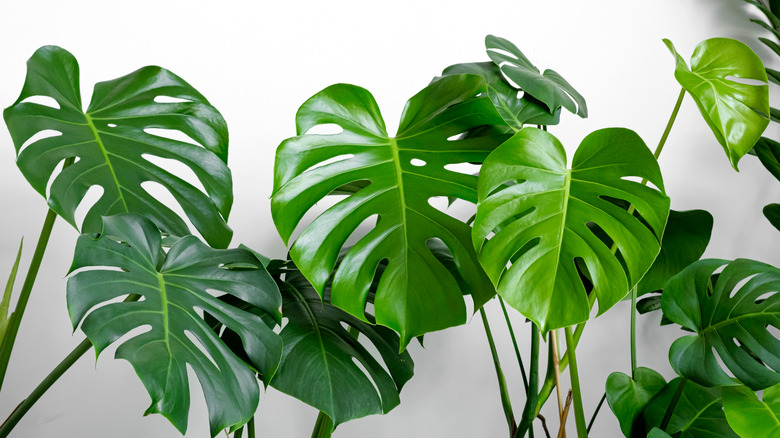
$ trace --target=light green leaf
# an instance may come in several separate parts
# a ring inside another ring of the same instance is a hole
[[[161,67],[145,67],[120,78],[96,84],[88,110],[82,110],[78,63],[69,52],[54,46],[43,46],[29,59],[25,84],[17,101],[3,112],[17,152],[17,165],[35,190],[48,199],[49,207],[78,229],[74,213],[89,189],[94,186],[102,187],[102,196],[89,210],[80,229],[82,233],[100,232],[101,216],[128,212],[142,214],[152,220],[165,232],[180,236],[191,234],[185,222],[148,192],[144,183],[156,183],[167,189],[180,205],[196,228],[210,244],[216,247],[227,247],[233,233],[225,222],[232,204],[232,179],[226,164],[228,135],[224,119],[204,97],[179,77]],[[175,160],[193,171],[206,193],[157,164],[156,160]],[[59,163],[71,157],[78,158],[74,164],[58,172]],[[167,138],[167,134],[190,137],[191,142]],[[51,106],[34,101],[42,97],[53,99]],[[47,194],[47,185],[52,178],[51,189]]]
[[[678,54],[670,40],[663,40],[676,59],[675,78],[694,99],[702,115],[726,153],[735,171],[741,157],[751,150],[769,123],[769,102],[767,78],[766,72],[760,59],[748,46],[736,40],[725,38],[715,38],[702,41],[693,52],[690,69],[684,59]]]
[[[681,337],[672,344],[669,354],[671,364],[678,374],[706,386],[726,386],[739,384],[720,366],[715,352],[735,378],[755,391],[780,383],[780,341],[768,330],[769,326],[780,327],[780,293],[780,269],[752,260],[740,259],[730,262],[713,258],[696,262],[668,281],[662,296],[663,313],[672,321],[695,332],[695,335]],[[711,276],[723,266],[723,271],[718,275],[716,283],[712,284]]]
[[[303,104],[297,113],[298,136],[284,141],[277,150],[274,189],[271,206],[274,223],[286,243],[307,211],[327,195],[346,185],[360,181],[370,182],[324,212],[301,233],[290,249],[291,259],[321,295],[335,266],[341,248],[359,225],[368,219],[369,230],[346,254],[343,262],[333,275],[332,303],[359,318],[363,318],[369,289],[378,265],[385,259],[387,267],[379,281],[374,307],[377,322],[400,332],[403,349],[416,336],[464,323],[467,317],[463,293],[456,280],[429,249],[429,241],[440,239],[452,254],[463,277],[469,285],[477,309],[495,294],[491,283],[480,267],[470,240],[470,226],[430,205],[429,200],[436,196],[457,198],[476,203],[476,176],[445,169],[449,164],[482,162],[488,153],[508,137],[504,134],[487,133],[458,139],[458,135],[484,125],[506,125],[485,93],[488,89],[483,79],[474,75],[447,76],[434,82],[408,101],[396,137],[388,136],[375,100],[366,89],[342,84],[328,87]],[[344,130],[340,133],[327,135],[307,134],[310,129],[321,124],[336,124]]]
[[[679,438],[738,438],[727,422],[724,413],[720,387],[706,388],[687,380],[664,433]],[[648,431],[657,430],[661,423],[681,380],[677,378],[668,383],[646,406],[644,412],[645,424]],[[657,435],[661,438],[665,435]]]
[[[212,295],[211,291],[232,295],[260,309],[273,320],[280,322],[281,297],[274,281],[253,254],[241,249],[219,250],[210,248],[193,236],[182,237],[165,253],[161,245],[161,234],[152,222],[139,216],[126,214],[105,218],[101,235],[95,240],[84,234],[77,241],[74,259],[67,287],[68,308],[74,328],[81,322],[82,329],[99,353],[133,329],[148,327],[143,332],[123,341],[116,350],[116,358],[129,360],[153,400],[146,413],[162,413],[182,434],[186,431],[190,399],[187,366],[197,375],[208,405],[211,437],[226,428],[233,430],[247,422],[255,413],[259,398],[255,371],[267,380],[274,374],[281,356],[282,341],[260,317],[228,305]],[[240,335],[250,363],[243,362],[230,351],[199,315],[197,309],[206,312]],[[226,269],[230,263],[254,264],[254,269]],[[110,302],[129,295],[141,296],[138,302]]]
[[[660,374],[649,368],[640,367],[635,370],[635,380],[623,373],[615,372],[608,377],[606,384],[606,395],[609,406],[619,421],[621,430],[626,437],[643,437],[645,432],[644,420],[642,413],[648,402],[666,386],[666,381]]]
[[[726,417],[730,426],[740,437],[761,438],[780,438],[780,402],[777,398],[777,387],[768,388],[764,394],[763,401],[759,401],[755,392],[744,386],[723,387],[723,404]]]
[[[569,326],[587,320],[590,312],[588,294],[574,260],[581,259],[588,272],[601,314],[620,301],[641,278],[653,262],[660,249],[660,241],[669,211],[669,198],[663,193],[663,183],[657,162],[644,143],[633,131],[617,128],[596,131],[584,139],[574,156],[572,167],[568,169],[564,148],[553,135],[535,128],[524,128],[493,152],[485,162],[479,180],[479,202],[472,235],[474,245],[479,251],[479,260],[502,297],[525,316],[539,324],[542,331]],[[610,246],[597,237],[595,227],[615,242],[618,253],[610,252]],[[632,181],[629,177],[645,178],[661,190]],[[621,206],[627,201],[636,207],[634,215]]]

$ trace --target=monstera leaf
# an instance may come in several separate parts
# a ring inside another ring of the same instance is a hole
[[[660,170],[651,152],[633,131],[617,128],[596,131],[585,138],[573,158],[572,168],[568,169],[564,148],[553,135],[535,128],[524,128],[493,152],[484,163],[479,182],[479,203],[473,229],[473,244],[479,251],[479,259],[501,296],[524,315],[537,323],[542,331],[573,325],[588,319],[590,308],[588,293],[596,295],[600,315],[623,298],[649,268],[660,249],[660,241],[669,211],[669,199],[664,193]],[[587,292],[574,259],[582,259],[594,288]],[[614,251],[598,237],[595,230],[606,234],[614,243]],[[650,188],[628,177],[645,178],[661,190]],[[637,209],[633,214],[622,207],[626,201]]]
[[[488,89],[488,95],[499,113],[512,130],[516,131],[523,128],[524,124],[549,125],[555,125],[559,123],[560,117],[560,108],[556,109],[552,115],[546,105],[529,94],[518,97],[519,90],[508,83],[504,78],[499,67],[492,62],[484,62],[480,63],[467,63],[452,65],[443,71],[442,76],[447,76],[461,74],[477,74],[487,81]]]
[[[702,115],[726,153],[735,171],[739,159],[752,149],[769,123],[769,102],[767,76],[760,58],[746,45],[738,41],[725,38],[712,38],[704,41],[698,45],[694,51],[689,68],[684,59],[678,54],[670,40],[663,40],[676,59],[675,78],[694,99]]]
[[[3,113],[17,151],[17,165],[35,190],[48,199],[51,209],[77,228],[75,211],[92,186],[102,187],[102,195],[87,213],[80,231],[85,232],[100,232],[101,216],[129,212],[146,215],[167,233],[182,236],[190,233],[184,221],[147,191],[143,184],[147,182],[159,184],[169,191],[186,213],[191,222],[210,244],[216,247],[227,247],[233,233],[225,222],[232,204],[232,184],[230,172],[226,165],[228,136],[225,122],[219,113],[202,95],[176,75],[160,67],[145,67],[123,77],[96,84],[88,110],[82,110],[78,64],[70,53],[58,47],[44,46],[29,59],[26,81],[18,100]],[[154,163],[162,160],[174,160],[192,170],[204,188],[206,193]],[[75,163],[56,174],[56,169],[61,162],[75,156]],[[167,132],[188,137],[194,143],[171,139]],[[49,98],[49,105],[39,102],[44,98]],[[52,178],[51,188],[47,195],[47,185]]]
[[[645,431],[642,413],[648,402],[666,386],[666,381],[660,374],[649,368],[640,367],[635,370],[633,379],[624,373],[614,372],[608,378],[606,384],[606,395],[609,406],[619,421],[621,430],[626,437],[644,437]]]
[[[413,362],[408,352],[399,353],[400,342],[398,335],[388,328],[364,322],[321,299],[319,295],[303,276],[294,267],[286,270],[285,277],[280,286],[284,301],[282,310],[287,322],[280,333],[284,343],[283,357],[278,371],[270,383],[274,388],[309,404],[326,413],[333,421],[335,426],[341,423],[368,415],[387,413],[400,403],[399,394],[402,387],[413,376]],[[370,343],[370,350],[360,342],[360,337]]]
[[[734,431],[742,437],[761,438],[780,438],[780,388],[776,385],[763,391],[763,401],[760,401],[755,393],[745,386],[723,387],[723,403],[726,419]]]
[[[707,259],[695,263],[668,281],[662,297],[663,313],[672,321],[695,332],[695,335],[682,337],[672,344],[669,355],[671,364],[678,374],[706,386],[726,386],[738,384],[722,368],[715,353],[719,356],[726,368],[740,381],[755,391],[780,383],[780,341],[768,330],[769,326],[780,327],[780,311],[777,306],[780,301],[780,269],[755,261],[739,259],[729,263],[723,260]],[[714,285],[710,279],[714,272],[724,266]]]
[[[584,99],[561,75],[552,70],[546,70],[542,73],[531,63],[515,45],[506,39],[488,35],[485,40],[487,52],[492,61],[497,65],[506,77],[517,85],[527,94],[531,95],[546,106],[550,114],[554,114],[561,107],[584,118],[587,117],[587,107]]]
[[[306,212],[326,195],[346,185],[365,180],[365,185],[321,214],[299,236],[290,250],[291,256],[300,270],[321,295],[331,275],[341,248],[359,225],[367,220],[374,222],[371,230],[348,251],[333,278],[331,303],[362,319],[369,287],[380,262],[386,261],[387,267],[380,278],[374,308],[377,323],[390,327],[401,334],[401,346],[405,347],[412,338],[428,332],[464,323],[466,319],[466,308],[461,289],[454,278],[430,250],[428,242],[439,238],[451,252],[462,275],[469,284],[477,308],[492,297],[494,292],[489,280],[479,266],[471,243],[469,225],[429,205],[429,200],[436,196],[457,198],[476,203],[476,176],[448,170],[445,166],[460,163],[481,163],[490,151],[508,137],[502,133],[456,138],[462,133],[484,125],[506,125],[485,93],[488,89],[483,79],[474,75],[447,76],[433,83],[409,100],[402,117],[398,133],[394,138],[388,135],[375,100],[366,90],[352,85],[334,85],[318,93],[302,105],[297,114],[298,136],[284,141],[277,149],[274,188],[271,204],[273,220],[286,243]],[[344,130],[338,134],[323,135],[307,134],[310,129],[321,124],[336,124]]]
[[[84,234],[77,241],[72,271],[78,271],[69,278],[67,288],[68,308],[74,328],[81,322],[83,330],[99,353],[131,330],[147,326],[148,330],[124,341],[116,350],[116,357],[129,360],[153,400],[146,413],[162,413],[182,433],[186,432],[189,406],[188,364],[198,377],[208,405],[211,436],[226,428],[235,429],[249,420],[257,409],[259,394],[255,373],[267,380],[274,374],[281,356],[282,341],[259,316],[227,305],[209,292],[216,291],[232,295],[260,309],[274,320],[280,322],[281,297],[273,279],[251,253],[242,249],[218,250],[210,248],[193,236],[182,237],[165,253],[161,245],[161,234],[152,222],[139,216],[126,214],[104,218],[102,234],[96,239]],[[251,364],[241,361],[221,341],[199,315],[198,309],[203,310],[240,335]],[[141,299],[136,302],[109,302],[129,295]],[[230,264],[241,266],[241,269],[229,269]]]
[[[739,437],[730,427],[724,414],[720,388],[706,388],[688,380],[684,386],[680,397],[675,407],[665,431],[668,435],[657,434],[647,436],[654,437],[673,436],[679,438],[710,438],[714,437],[733,438]],[[644,410],[644,418],[646,427],[649,431],[656,430],[661,431],[656,426],[661,425],[663,419],[680,384],[680,378],[676,378],[668,383],[646,406]]]

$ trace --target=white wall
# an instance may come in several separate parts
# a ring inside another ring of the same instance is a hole
[[[635,129],[654,148],[680,89],[673,77],[673,60],[660,39],[670,38],[687,58],[699,41],[718,35],[741,39],[764,55],[768,52],[754,38],[765,33],[747,21],[748,8],[739,0],[662,0],[657,2],[444,0],[251,2],[157,1],[140,0],[135,2],[6,0],[0,4],[0,107],[12,104],[23,85],[26,59],[42,44],[57,44],[72,52],[81,63],[83,101],[88,101],[93,83],[123,75],[143,65],[158,64],[178,73],[203,93],[225,115],[231,134],[230,164],[234,175],[235,201],[230,223],[235,231],[234,244],[243,242],[271,257],[284,257],[285,248],[274,232],[269,209],[274,151],[280,141],[294,134],[294,116],[298,106],[311,95],[334,82],[354,83],[370,90],[380,104],[390,129],[394,129],[406,99],[421,89],[448,64],[486,59],[482,43],[488,32],[512,40],[541,68],[555,68],[586,97],[591,117],[585,121],[565,113],[561,125],[551,129],[572,153],[585,134],[610,125]],[[402,393],[402,405],[387,416],[375,416],[345,424],[336,431],[336,437],[498,437],[507,435],[485,336],[478,318],[469,325],[426,336],[427,349],[411,346],[417,372]],[[660,161],[674,209],[707,208],[715,217],[714,237],[707,255],[725,258],[748,257],[780,265],[779,236],[759,213],[764,204],[780,201],[780,186],[752,156],[742,160],[740,174],[735,172],[688,97]],[[141,417],[149,400],[128,362],[112,360],[113,347],[96,364],[90,353],[47,393],[18,426],[15,436],[112,437],[174,437],[179,435],[161,416]],[[4,417],[82,338],[80,331],[71,336],[63,288],[77,232],[61,221],[57,225],[20,332],[0,402],[0,417]],[[0,276],[4,279],[21,236],[26,237],[23,267],[29,262],[46,209],[44,200],[29,187],[16,168],[10,135],[0,128],[0,224]],[[623,303],[588,325],[579,352],[586,411],[592,413],[610,371],[628,371],[628,307]],[[262,399],[258,415],[258,437],[309,437],[317,411],[271,389]],[[639,318],[640,342],[639,363],[673,377],[666,358],[671,341],[682,332],[672,328],[658,328],[658,314]],[[518,414],[523,402],[521,384],[496,303],[488,305]],[[208,436],[205,405],[196,387],[188,437]],[[617,422],[605,406],[592,436],[618,436]],[[527,327],[516,314],[514,320],[527,352]],[[548,404],[547,418],[554,418],[554,402]]]

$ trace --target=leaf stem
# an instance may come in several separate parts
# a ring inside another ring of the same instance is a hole
[[[526,376],[526,372],[523,361],[521,356],[513,327],[510,319],[503,299],[498,295],[498,300],[502,309],[508,328],[515,352],[520,369],[526,396],[528,396],[529,391],[529,387],[528,380]]]
[[[654,153],[654,158],[658,159],[661,153],[675,121],[685,95],[685,90],[683,87],[680,92],[674,108],[664,131],[657,147]]]
[[[520,424],[515,434],[515,438],[522,438],[529,429],[532,437],[533,433],[532,423],[537,414],[537,397],[539,370],[540,335],[538,326],[532,322],[531,341],[531,358],[529,374],[529,384],[528,393],[522,415]],[[546,431],[546,425],[542,416],[543,425]]]
[[[571,327],[565,327],[565,333],[567,348],[569,355],[571,365],[570,370],[570,374],[573,393],[574,411],[578,438],[587,438],[587,428],[585,423],[583,405],[581,393],[575,349],[576,345]]]
[[[311,438],[327,438],[331,437],[333,429],[333,424],[332,419],[328,415],[321,411],[320,411],[315,423]]]
[[[592,427],[598,414],[606,399],[606,391],[602,396],[595,410],[589,423],[587,428],[587,432],[590,433]]]
[[[488,341],[498,381],[502,406],[506,418],[510,433],[510,437],[514,437],[517,426],[515,422],[513,411],[504,375],[500,363],[492,334],[484,307],[479,310],[480,314]]]
[[[631,312],[630,319],[630,351],[632,379],[636,379],[635,373],[637,366],[636,330],[636,311],[637,289],[635,285],[631,290],[631,303],[630,308]]]
[[[686,382],[687,384],[688,378],[682,377],[678,385],[671,401],[665,413],[660,426],[661,430],[665,431],[670,421],[677,404],[683,392]]]
[[[541,408],[546,402],[555,386],[555,379],[553,367],[549,367],[542,387],[538,396],[538,402],[535,414],[539,414]],[[586,323],[583,322],[577,326],[574,332],[574,338],[575,346],[579,341],[584,330]],[[560,371],[564,371],[567,367],[569,363],[569,354],[567,350],[559,362]],[[595,293],[590,295],[595,296]]]
[[[255,418],[256,417],[252,416],[247,424],[248,438],[255,438],[256,433],[255,432]]]

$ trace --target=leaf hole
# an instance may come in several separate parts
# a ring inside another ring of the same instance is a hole
[[[382,394],[373,378],[363,363],[357,358],[353,356],[352,359],[353,364],[363,373],[374,388],[376,395],[381,399]]]
[[[148,324],[143,324],[128,331],[118,338],[110,344],[118,346],[127,342],[132,339],[145,334],[149,332],[153,329],[152,325]],[[121,297],[119,300],[120,303],[125,297]]]
[[[106,126],[109,128],[116,128],[117,126],[116,124],[112,123],[108,123]]]
[[[417,167],[421,167],[427,165],[427,163],[423,160],[415,158],[410,160],[410,164],[413,166]]]
[[[75,213],[75,222],[81,227],[83,227],[84,221],[92,208],[102,198],[104,191],[104,187],[97,185],[92,185],[87,191],[77,206]]]
[[[763,86],[767,85],[767,82],[757,79],[741,77],[733,75],[727,75],[725,78],[726,80],[746,85],[757,86]]]
[[[587,294],[590,294],[593,289],[592,277],[587,266],[587,265],[582,257],[574,257],[573,261],[579,276],[580,280],[584,287]]]
[[[345,242],[344,246],[352,246],[365,236],[371,230],[375,228],[378,223],[379,219],[379,214],[374,214],[365,218],[353,231],[350,235]]]
[[[37,95],[33,96],[30,96],[24,99],[21,103],[31,103],[44,106],[58,110],[62,109],[61,108],[58,102],[53,98],[49,96]]]
[[[340,125],[333,123],[327,123],[325,124],[319,124],[312,127],[305,132],[305,134],[310,135],[334,135],[343,133],[343,129]]]
[[[536,237],[527,242],[514,253],[510,258],[510,263],[513,264],[521,257],[529,251],[540,243],[541,239],[542,238]]]
[[[526,180],[521,179],[519,180],[508,180],[497,186],[489,193],[488,197],[494,196],[496,194],[512,186],[520,184],[525,183]]]
[[[776,340],[780,340],[780,330],[776,326],[771,324],[767,324],[765,328]]]
[[[216,370],[221,371],[219,366],[205,347],[204,344],[197,335],[189,330],[184,330],[185,335],[192,345],[200,351],[204,357],[208,359],[210,363],[214,366]]]
[[[492,231],[494,234],[498,234],[503,228],[507,227],[513,223],[532,213],[532,212],[536,210],[535,206],[529,208],[524,211],[510,217],[509,217],[495,227]]]
[[[159,95],[154,98],[154,102],[157,103],[192,103],[193,101],[189,99],[180,98],[171,96],[163,95]]]
[[[19,149],[19,154],[31,144],[50,138],[64,135],[60,131],[49,129],[45,129],[37,132],[25,141]]]
[[[463,163],[453,163],[445,165],[444,168],[449,171],[473,176],[477,176],[481,168],[481,165],[477,163],[461,162]]]
[[[339,155],[323,161],[319,162],[305,170],[304,173],[313,171],[315,170],[331,164],[336,163],[350,159],[354,157],[354,154],[342,154],[344,155]]]
[[[739,280],[729,292],[729,298],[734,298],[736,295],[749,294],[751,291],[745,287],[752,279],[759,274],[755,273]],[[744,291],[741,289],[745,288]]]
[[[181,161],[175,159],[165,158],[150,154],[142,154],[142,158],[153,165],[192,186],[204,194],[208,193],[200,180],[192,169]]]
[[[754,300],[755,304],[759,304],[775,295],[778,292],[774,291],[771,291],[764,293]]]
[[[155,181],[146,181],[141,184],[141,188],[156,201],[161,205],[149,206],[163,212],[164,215],[166,211],[172,211],[185,225],[187,234],[192,234],[195,229],[181,205],[167,188],[161,184]],[[164,230],[173,234],[184,234],[182,233],[176,233],[172,230]],[[178,237],[184,237],[183,235]]]
[[[450,136],[447,139],[447,141],[457,141],[461,139],[467,132],[460,132],[460,133]]]
[[[203,145],[194,140],[189,136],[183,132],[179,130],[158,128],[145,128],[143,131],[147,134],[157,137],[161,138],[175,141],[188,144],[199,147],[204,147]]]

